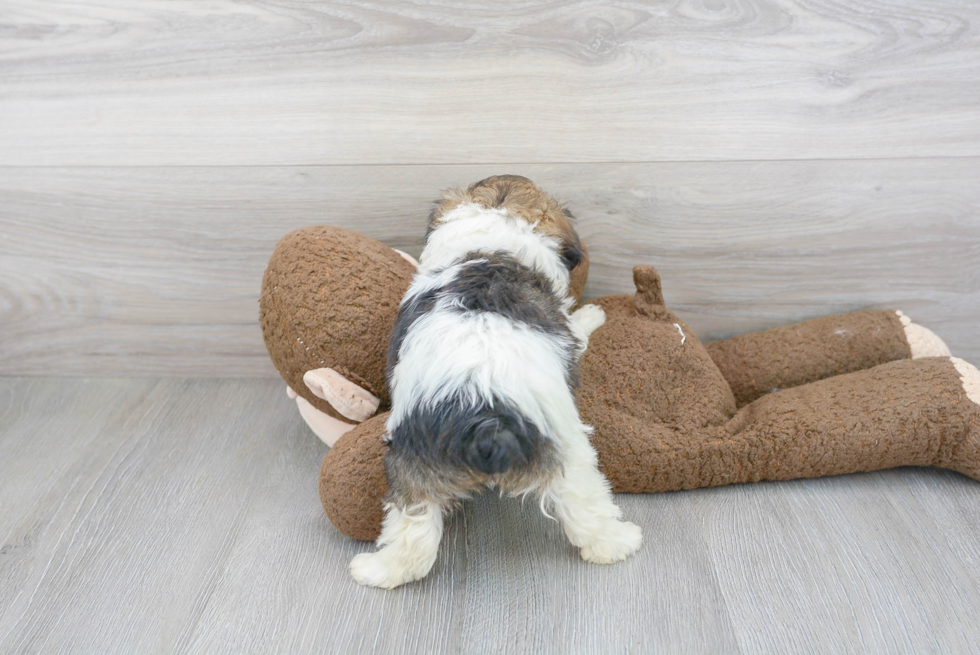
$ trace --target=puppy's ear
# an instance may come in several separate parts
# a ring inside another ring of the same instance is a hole
[[[568,270],[571,271],[577,267],[584,259],[584,255],[580,243],[570,243],[566,242],[563,246],[560,256],[562,261]]]
[[[564,264],[569,271],[574,270],[585,258],[582,245],[579,237],[573,226],[575,219],[574,215],[566,208],[561,208],[561,214],[563,219],[559,223],[559,233],[562,245],[560,253],[561,258]]]

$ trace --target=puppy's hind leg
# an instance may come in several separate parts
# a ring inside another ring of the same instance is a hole
[[[550,500],[554,510],[572,544],[581,548],[581,558],[593,563],[608,564],[624,560],[638,549],[642,540],[642,533],[637,525],[621,520],[621,511],[614,501],[608,482],[598,469],[596,454],[588,439],[588,428],[580,423],[581,434],[565,443],[562,472],[552,480],[545,492],[545,500]]]
[[[443,532],[443,506],[429,500],[410,505],[400,503],[396,500],[387,504],[381,535],[376,542],[381,549],[374,553],[362,553],[353,558],[350,565],[350,573],[359,584],[390,589],[421,578],[428,574],[436,559]]]

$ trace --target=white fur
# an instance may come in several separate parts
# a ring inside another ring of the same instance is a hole
[[[462,266],[461,264],[452,264],[440,270],[439,269],[421,270],[414,277],[400,304],[402,306],[409,302],[414,297],[434,289],[444,287],[456,278]]]
[[[563,418],[569,411],[577,417],[573,400],[565,382],[564,352],[576,344],[564,344],[550,336],[492,313],[462,314],[438,303],[436,309],[415,321],[401,346],[399,363],[395,368],[390,382],[392,397],[396,399],[386,426],[389,432],[394,431],[400,422],[419,405],[433,406],[453,395],[477,402],[492,402],[495,396],[517,407],[547,435],[553,438],[565,427]]]
[[[353,558],[350,565],[351,574],[359,584],[390,589],[424,577],[434,564],[443,532],[443,509],[435,503],[424,503],[416,507],[402,509],[389,505],[385,507],[386,513],[383,523],[382,533],[376,543],[384,548],[375,553],[362,553]]]
[[[578,358],[585,352],[589,338],[593,332],[604,324],[606,317],[604,310],[598,305],[592,304],[588,304],[581,307],[572,314],[570,318],[570,326],[571,330],[578,340],[579,343]]]
[[[598,305],[586,305],[569,317],[572,339],[549,335],[495,313],[457,312],[443,299],[430,312],[416,320],[405,336],[390,383],[394,405],[386,426],[390,433],[420,404],[435,404],[455,395],[481,402],[500,399],[519,409],[556,446],[563,470],[540,489],[543,510],[552,509],[562,523],[567,536],[587,561],[606,564],[625,559],[641,545],[641,531],[636,525],[621,521],[621,510],[614,504],[609,484],[597,468],[597,458],[589,439],[592,428],[580,420],[573,394],[565,380],[567,360],[581,355],[591,333],[605,322],[605,313]],[[567,298],[568,274],[557,253],[560,243],[533,231],[532,226],[501,211],[466,204],[443,217],[444,223],[431,234],[421,257],[421,267],[405,298],[448,284],[460,270],[455,261],[473,250],[508,252],[548,276],[559,290],[566,312],[572,301]],[[390,588],[425,576],[434,563],[442,533],[443,507],[430,503],[411,509],[387,506],[378,552],[360,554],[351,563],[351,574],[362,584]]]
[[[588,438],[591,428],[583,425],[584,430],[563,440],[563,470],[543,492],[545,500],[553,509],[561,523],[570,542],[581,549],[581,555],[584,560],[599,564],[609,564],[624,560],[639,548],[643,539],[640,528],[633,523],[621,521],[621,511],[613,501],[609,483],[598,469],[596,453]]]
[[[569,273],[559,254],[560,243],[557,239],[535,231],[534,224],[512,216],[503,209],[487,208],[474,203],[466,203],[458,206],[441,217],[439,227],[430,234],[420,258],[420,272],[424,273],[450,266],[466,253],[473,251],[489,252],[502,251],[510,253],[523,264],[540,272],[551,280],[557,293],[563,297],[567,294],[569,283]]]

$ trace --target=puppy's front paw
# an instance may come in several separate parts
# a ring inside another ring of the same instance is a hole
[[[594,304],[587,304],[578,309],[572,314],[571,318],[582,335],[587,338],[599,327],[603,325],[606,320],[606,315],[601,306]]]
[[[638,526],[630,522],[616,521],[605,527],[596,540],[582,547],[581,552],[582,558],[589,562],[599,564],[610,564],[624,560],[631,555],[640,547],[642,540],[642,532]]]

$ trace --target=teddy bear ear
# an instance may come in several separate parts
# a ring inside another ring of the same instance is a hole
[[[637,296],[643,299],[644,302],[651,305],[664,305],[660,275],[653,266],[635,266],[633,269],[633,278]]]
[[[329,403],[338,413],[346,418],[356,422],[361,422],[369,418],[376,413],[380,404],[380,399],[364,388],[352,382],[332,368],[321,368],[307,371],[303,377],[304,382],[313,394]]]
[[[398,254],[404,259],[414,266],[415,268],[419,268],[419,262],[413,257],[409,254],[401,250],[392,248],[392,250]]]

